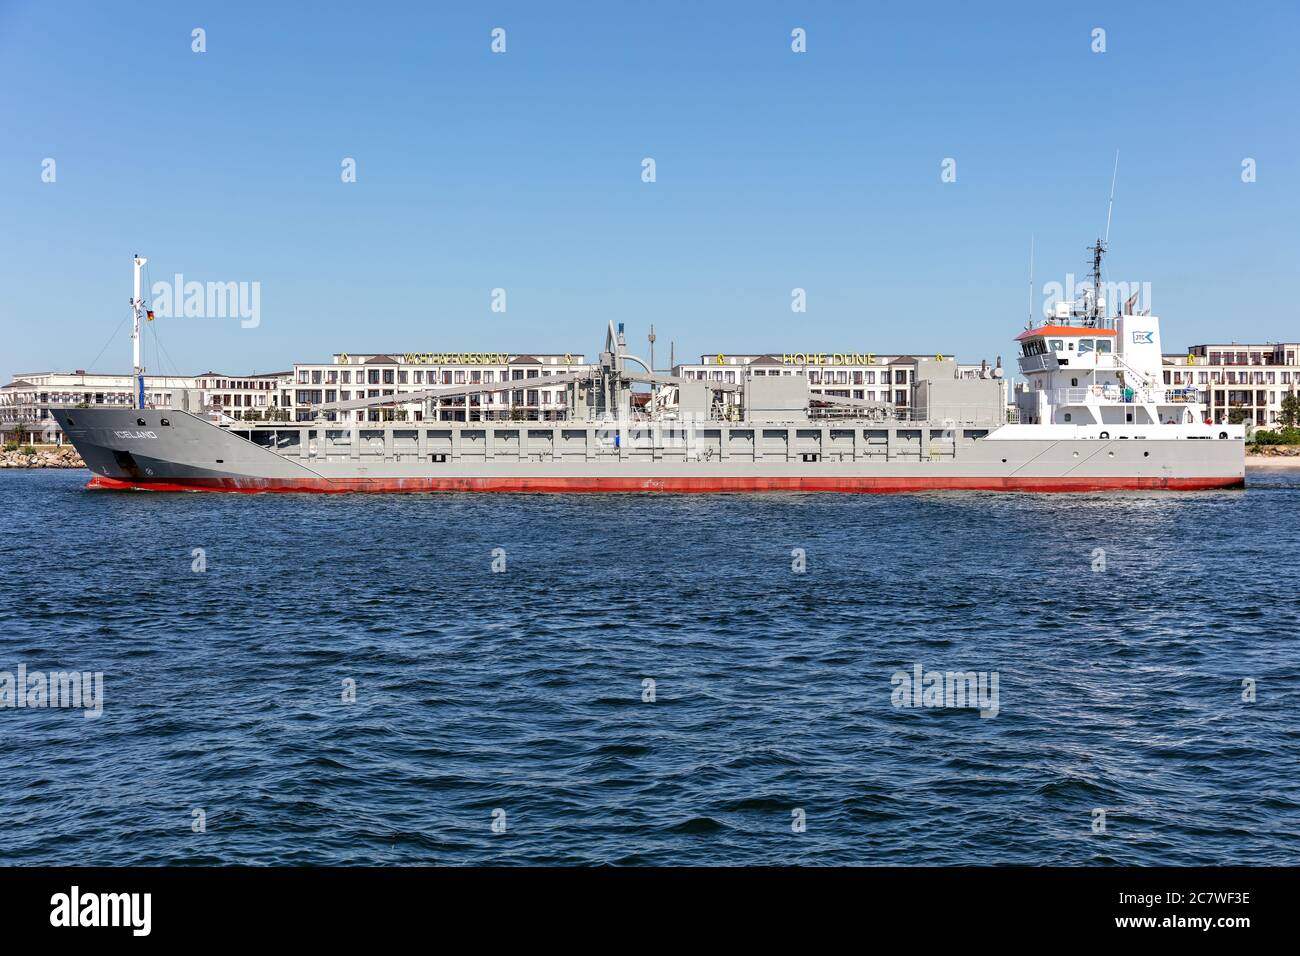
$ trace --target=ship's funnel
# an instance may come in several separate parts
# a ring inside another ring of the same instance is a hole
[[[1122,315],[1117,321],[1117,348],[1126,365],[1146,375],[1154,382],[1160,381],[1163,368],[1159,319],[1151,315]]]

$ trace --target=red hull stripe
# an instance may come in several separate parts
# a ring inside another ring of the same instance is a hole
[[[139,482],[94,476],[86,486],[93,489],[265,493],[342,493],[501,492],[524,493],[638,493],[643,492],[692,493],[811,492],[879,493],[951,490],[1044,492],[1087,492],[1117,490],[1198,490],[1243,487],[1243,476],[1185,477],[922,477],[673,477],[659,478],[607,477],[557,477],[324,479],[198,478],[175,482]]]

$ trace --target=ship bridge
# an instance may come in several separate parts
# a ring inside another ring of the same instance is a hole
[[[1021,423],[1034,424],[1114,425],[1185,425],[1197,423],[1205,416],[1199,392],[1194,388],[1167,388],[1162,385],[1159,322],[1156,316],[1124,314],[1114,318],[1092,317],[1078,324],[1058,314],[1052,321],[1029,329],[1017,336],[1021,349],[1018,365],[1027,382],[1016,394]]]
[[[1095,328],[1058,324],[1050,324],[1023,332],[1016,340],[1022,345],[1018,364],[1022,373],[1053,371],[1064,368],[1117,371],[1115,340],[1118,334],[1114,328]]]

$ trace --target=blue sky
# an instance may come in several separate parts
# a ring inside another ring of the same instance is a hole
[[[170,318],[154,323],[166,357],[145,345],[150,371],[268,371],[346,351],[524,350],[595,353],[606,319],[624,320],[638,352],[653,321],[661,366],[673,339],[678,359],[707,351],[943,351],[969,361],[1009,354],[1027,315],[1028,239],[1035,234],[1037,284],[1087,272],[1085,247],[1103,230],[1115,148],[1121,149],[1108,279],[1150,282],[1169,351],[1197,341],[1300,339],[1291,286],[1300,252],[1299,78],[1288,43],[1300,27],[1298,5],[1067,3],[424,4],[58,3],[0,2],[0,376],[52,368],[127,369],[130,349],[124,330],[90,366],[126,312],[132,252],[150,256],[150,278],[261,283],[261,325],[249,330],[233,319]],[[790,52],[792,28],[806,28],[808,53]],[[807,289],[807,313],[791,313],[791,289]],[[506,54],[489,51],[492,28],[506,29]],[[357,183],[340,181],[342,158],[356,158]],[[207,53],[191,52],[192,28],[207,30]],[[944,158],[957,160],[957,182],[939,181]],[[490,311],[492,289],[506,289],[507,312]],[[655,158],[657,182],[641,182],[642,158]],[[1244,157],[1256,159],[1258,181],[1240,181]],[[1093,27],[1106,29],[1106,53],[1091,52]],[[56,160],[57,182],[41,182],[43,159]]]

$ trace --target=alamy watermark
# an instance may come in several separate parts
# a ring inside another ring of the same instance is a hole
[[[104,699],[104,672],[54,671],[28,671],[26,664],[19,664],[15,672],[0,671],[0,708],[51,708],[82,709],[84,718],[93,719],[102,716]]]
[[[1150,282],[1122,282],[1102,281],[1100,285],[1100,296],[1106,315],[1133,314],[1130,310],[1141,308],[1148,310],[1152,309],[1152,286]],[[1044,318],[1052,318],[1056,306],[1060,303],[1072,303],[1091,298],[1095,291],[1093,282],[1089,277],[1078,278],[1072,273],[1067,273],[1064,283],[1053,281],[1043,284],[1041,313]]]
[[[131,929],[134,937],[150,936],[152,893],[128,892],[82,892],[75,883],[67,893],[56,893],[50,899],[51,910],[49,918],[50,925],[55,928],[102,927],[123,927]]]
[[[928,708],[979,708],[981,718],[995,718],[999,712],[999,672],[926,670],[921,663],[915,663],[911,672],[900,670],[891,675],[891,703],[897,709]]]
[[[155,282],[151,288],[151,312],[158,317],[211,318],[238,318],[242,328],[257,328],[260,324],[260,281],[202,282],[185,280],[183,274],[176,273],[171,282],[163,281]]]

